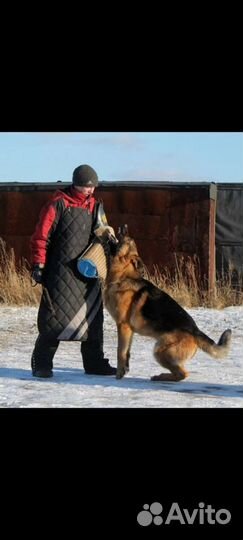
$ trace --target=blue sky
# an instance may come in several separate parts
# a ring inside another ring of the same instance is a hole
[[[243,182],[243,133],[236,132],[57,132],[0,132],[0,182],[10,181],[39,182],[71,181],[72,172],[75,167],[84,163],[91,165],[97,171],[100,181],[116,180],[203,181],[228,182]]]

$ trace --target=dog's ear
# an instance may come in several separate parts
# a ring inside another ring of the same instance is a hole
[[[124,236],[128,236],[129,232],[128,234],[128,226],[129,225],[125,224],[121,227],[121,234]]]
[[[122,241],[122,240],[126,235],[127,237],[129,233],[128,232],[128,227],[126,223],[125,225],[123,225],[118,228],[117,237],[120,240],[118,241]]]

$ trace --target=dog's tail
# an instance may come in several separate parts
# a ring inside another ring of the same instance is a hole
[[[231,333],[232,333],[230,329],[225,330],[222,334],[217,344],[210,338],[205,334],[198,329],[195,335],[196,340],[198,347],[206,353],[215,358],[223,358],[228,354],[230,345],[231,337]]]

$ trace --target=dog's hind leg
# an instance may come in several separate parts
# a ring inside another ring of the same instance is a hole
[[[171,364],[170,367],[165,365],[165,363],[164,362],[163,367],[167,367],[171,372],[172,373],[161,373],[160,375],[156,375],[151,377],[151,381],[172,381],[177,382],[184,379],[188,376],[188,372],[181,366],[175,366],[172,368]]]
[[[151,377],[151,381],[174,381],[176,382],[184,379],[189,375],[184,366],[185,362],[194,355],[197,349],[197,346],[193,337],[187,334],[178,335],[173,335],[163,336],[162,339],[157,342],[154,349],[154,356],[158,363],[170,371],[170,373],[161,373],[160,375]]]
[[[130,326],[126,323],[122,323],[117,325],[118,335],[118,339],[117,362],[117,371],[116,378],[119,379],[123,377],[125,373],[129,371],[129,364],[131,344],[132,344],[133,332]]]

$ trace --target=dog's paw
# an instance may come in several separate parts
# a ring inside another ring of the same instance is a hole
[[[152,381],[159,381],[163,380],[161,377],[161,375],[157,375],[153,376],[149,379]]]
[[[166,374],[168,373],[160,373],[160,375],[155,375],[152,377],[150,377],[150,380],[153,381],[169,381],[174,380],[170,373]]]
[[[126,372],[126,370],[123,366],[122,368],[117,368],[116,378],[119,379],[123,378]]]

